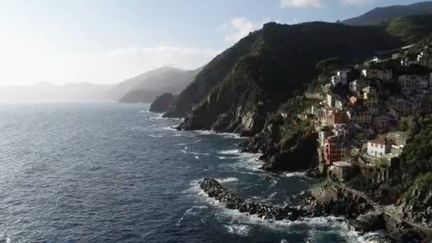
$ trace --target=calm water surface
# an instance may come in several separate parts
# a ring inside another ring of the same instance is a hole
[[[255,155],[237,153],[236,146],[241,140],[231,135],[217,135],[194,132],[178,132],[171,128],[180,120],[163,119],[157,114],[148,113],[146,105],[94,104],[21,104],[17,105],[0,105],[0,240],[8,242],[354,242],[358,239],[339,218],[318,218],[293,222],[269,222],[226,209],[203,194],[196,182],[205,177],[215,177],[220,179],[224,185],[242,197],[282,204],[287,196],[302,191],[315,182],[299,174],[273,175],[258,170],[260,164]]]

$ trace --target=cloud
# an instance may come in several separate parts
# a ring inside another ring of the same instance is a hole
[[[369,5],[374,3],[374,0],[341,0],[341,2],[343,5],[358,6],[362,6]]]
[[[246,36],[251,32],[255,31],[261,28],[265,22],[269,22],[268,18],[264,20],[256,23],[242,17],[236,17],[231,19],[228,23],[223,24],[222,26],[217,29],[225,32],[225,41],[230,44],[233,44],[237,42],[241,39]]]
[[[318,8],[325,7],[326,5],[326,0],[281,0],[280,2],[280,6],[283,8]]]

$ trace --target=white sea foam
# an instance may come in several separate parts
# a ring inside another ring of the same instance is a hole
[[[195,152],[188,152],[191,154],[197,156],[209,156],[209,153],[205,153]]]
[[[235,177],[229,177],[227,178],[216,178],[216,180],[220,183],[226,183],[235,182],[239,181],[239,179]]]
[[[154,138],[160,138],[164,137],[164,135],[160,135],[150,134],[147,136]]]
[[[251,227],[247,225],[237,224],[233,224],[235,225],[225,225],[226,228],[229,233],[234,234],[245,237],[248,236],[251,229]]]
[[[292,172],[288,173],[285,173],[284,176],[287,177],[306,177],[306,172]]]
[[[169,126],[167,127],[163,127],[162,130],[174,131],[178,131],[177,130],[175,126]]]
[[[209,135],[220,136],[225,138],[238,139],[244,139],[239,134],[233,133],[219,133],[212,130],[198,130],[193,132],[200,135]]]
[[[181,217],[177,220],[176,225],[176,226],[180,226],[182,222],[185,218],[185,217],[196,216],[201,212],[201,210],[209,208],[207,207],[209,206],[199,205],[195,205],[185,211]]]
[[[152,119],[157,120],[166,119],[163,117],[163,113],[151,113],[152,115],[149,117]],[[147,112],[145,113],[149,113],[151,112]]]
[[[234,133],[219,133],[219,135],[225,137],[225,138],[240,139],[246,139],[242,137],[238,134]]]
[[[205,206],[201,205],[203,206],[193,206],[185,211],[184,214],[184,215],[188,216],[190,215],[194,215],[194,216],[199,214],[201,210],[209,208],[207,207],[209,206]]]
[[[242,213],[237,210],[227,209],[225,205],[213,198],[208,197],[206,193],[201,189],[198,182],[201,180],[195,180],[190,183],[191,187],[186,191],[189,193],[193,193],[209,205],[213,206],[217,210],[215,215],[238,225],[259,225],[274,230],[285,231],[291,227],[300,225],[304,225],[308,227],[312,238],[315,231],[318,232],[323,230],[328,231],[328,227],[332,231],[340,233],[348,242],[370,243],[375,242],[382,242],[382,233],[378,232],[362,234],[351,229],[345,219],[341,217],[330,216],[326,217],[302,218],[294,221],[284,220],[277,221],[275,220],[266,220],[261,218],[256,215],[250,215],[246,213]],[[233,233],[241,233],[235,231],[235,228],[231,228]]]
[[[228,155],[237,155],[241,154],[240,150],[236,149],[232,149],[230,150],[223,150],[218,152],[219,154]]]

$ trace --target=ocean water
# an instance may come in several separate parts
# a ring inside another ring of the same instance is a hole
[[[216,177],[227,187],[241,197],[282,204],[289,195],[299,192],[318,182],[307,178],[301,173],[274,175],[261,171],[257,155],[239,153],[235,147],[242,140],[231,134],[216,135],[204,132],[180,132],[171,128],[180,122],[175,119],[164,119],[158,114],[147,112],[148,106],[142,105],[107,104],[90,103],[86,104],[16,104],[0,105],[0,241],[11,242],[325,242],[355,242],[360,240],[355,232],[349,231],[346,223],[340,218],[320,218],[306,219],[293,222],[286,221],[278,222],[267,221],[229,210],[208,197],[199,189],[198,181],[205,177]]]

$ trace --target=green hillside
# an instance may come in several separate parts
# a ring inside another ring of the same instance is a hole
[[[291,97],[295,90],[300,89],[317,75],[315,67],[321,60],[336,56],[348,63],[353,62],[358,62],[371,55],[377,50],[385,50],[399,47],[403,42],[388,34],[382,27],[355,27],[337,24],[317,22],[294,25],[282,25],[274,23],[266,24],[262,30],[253,33],[219,56],[204,69],[193,83],[180,94],[175,110],[171,114],[185,116],[195,106],[194,110],[189,118],[181,125],[185,129],[214,129],[218,131],[243,132],[247,134],[254,134],[260,131],[268,114],[278,109],[280,105]]]
[[[411,43],[418,41],[424,38],[429,35],[432,31],[432,15],[411,15],[413,16],[399,17],[391,20],[387,27],[387,31],[394,36],[403,40],[406,42]]]

